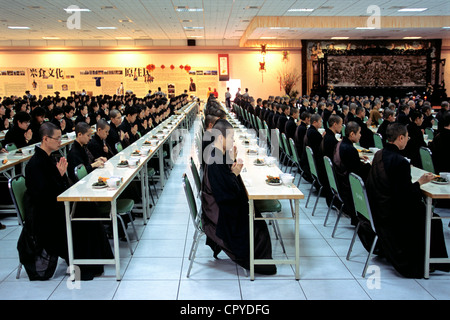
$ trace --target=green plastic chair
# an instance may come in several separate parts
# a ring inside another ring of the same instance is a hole
[[[287,253],[286,252],[284,244],[279,227],[278,222],[275,217],[274,213],[278,213],[282,211],[282,206],[279,200],[268,199],[266,200],[255,200],[254,203],[255,210],[262,214],[266,215],[266,219],[273,221],[272,225],[274,230],[275,235],[277,240],[279,240],[283,250],[283,253]]]
[[[377,133],[374,133],[373,137],[375,146],[376,148],[381,149],[383,148],[383,144],[381,135]]]
[[[323,187],[318,178],[318,175],[314,158],[314,155],[312,150],[311,147],[307,146],[306,147],[307,158],[313,180],[308,196],[307,201],[305,205],[305,208],[307,208],[309,202],[313,187],[316,183],[319,185],[319,189],[318,193],[312,213],[312,217],[313,216],[316,209],[317,204],[321,194]]]
[[[9,143],[8,145],[7,143],[5,147],[6,151],[10,152],[16,150],[17,150],[17,145],[16,147],[15,143]]]
[[[346,125],[344,124],[343,123],[341,131],[342,137],[345,137],[345,133]]]
[[[370,223],[372,229],[375,234],[375,236],[370,250],[363,270],[362,276],[364,279],[367,269],[369,260],[370,260],[376,245],[378,238],[372,217],[369,203],[365,186],[363,180],[359,176],[354,173],[350,173],[349,178],[352,195],[356,213],[361,215],[365,217]],[[361,222],[358,222],[348,251],[346,259],[349,260],[350,256]]]
[[[422,169],[429,172],[434,173],[435,173],[435,171],[433,162],[432,157],[432,153],[430,149],[425,147],[421,147],[419,151],[422,164]]]
[[[425,128],[425,134],[428,135],[428,139],[431,140],[435,139],[434,138],[434,130],[431,128]]]
[[[125,237],[127,241],[129,249],[131,254],[133,254],[133,250],[131,244],[128,234],[126,231],[126,227],[124,222],[122,216],[128,215],[131,224],[134,232],[135,239],[138,240],[138,237],[131,213],[134,206],[134,200],[130,199],[116,199],[116,207],[117,217],[120,221],[124,231]],[[103,215],[110,214],[111,206],[109,202],[98,202],[96,207],[99,213]],[[83,179],[87,175],[87,171],[84,165],[80,163],[75,169],[75,174],[79,180]]]
[[[339,208],[334,207],[338,212],[338,214],[332,234],[332,237],[334,237],[339,221],[342,215],[342,211],[344,203],[341,197],[340,197],[336,181],[336,176],[334,171],[334,167],[329,157],[325,156],[324,157],[324,162],[327,175],[331,191],[332,191],[333,195],[330,205],[328,209],[324,223],[325,227],[329,216],[329,214],[330,210],[333,206],[335,199],[339,200],[341,204]]]
[[[25,219],[25,205],[24,207],[25,200],[24,198],[26,191],[25,177],[21,174],[20,174],[13,177],[8,180],[8,186],[13,203],[16,210],[18,220],[19,224],[23,227]],[[19,261],[18,269],[16,275],[16,279],[19,279],[22,267],[22,265]]]
[[[118,153],[119,152],[123,151],[123,146],[121,142],[117,142],[115,145],[115,147]]]
[[[197,191],[197,197],[199,197],[201,192],[201,181],[199,172],[198,172],[196,164],[195,164],[193,159],[191,156],[190,161],[190,165],[192,174]]]
[[[298,155],[297,149],[295,145],[294,140],[291,138],[289,138],[289,142],[292,158],[293,164],[296,165],[296,166],[298,170],[296,173],[297,175],[299,172],[300,176],[299,181],[298,180],[297,187],[300,185],[304,172],[301,167],[300,163],[300,159]]]
[[[189,258],[190,262],[186,277],[189,278],[193,263],[195,259],[196,252],[201,238],[205,235],[202,224],[201,219],[201,215],[197,207],[193,191],[190,182],[185,172],[182,177],[182,182],[188,204],[191,218],[195,230],[194,235],[194,240],[190,249]]]
[[[287,137],[286,137],[285,133],[281,133],[281,140],[283,147],[285,155],[285,161],[287,158],[286,173],[288,165],[290,168],[289,173],[293,172],[292,171],[292,165],[293,163],[291,151],[287,141]]]

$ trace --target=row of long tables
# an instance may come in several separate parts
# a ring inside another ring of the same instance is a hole
[[[254,147],[256,151],[256,146],[250,146],[244,143],[240,136],[246,135],[247,131],[234,114],[229,113],[227,109],[223,108],[227,113],[229,121],[235,128],[235,143],[238,153],[238,158],[242,159],[244,163],[243,169],[240,174],[244,183],[249,201],[250,260],[250,279],[254,281],[255,265],[280,264],[295,264],[295,279],[300,280],[300,245],[299,238],[300,234],[299,229],[299,200],[304,199],[304,195],[294,184],[288,185],[269,185],[266,181],[268,175],[279,177],[283,173],[276,164],[270,165],[255,165],[255,161],[262,157],[257,154],[252,154],[247,152]],[[295,225],[295,259],[255,259],[254,252],[254,220],[293,220]],[[259,218],[255,217],[255,202],[261,200],[285,200],[290,201],[291,216],[274,216]]]
[[[182,126],[187,114],[196,107],[196,102],[190,104],[184,113],[172,116],[164,121],[157,127],[143,136],[137,141],[117,154],[106,162],[103,168],[98,168],[93,171],[64,192],[58,196],[57,200],[65,204],[66,225],[68,242],[69,262],[71,272],[74,272],[73,265],[88,264],[114,264],[116,269],[116,279],[121,281],[120,266],[119,243],[117,219],[116,202],[120,195],[125,189],[135,178],[139,179],[141,184],[143,219],[145,225],[150,217],[150,199],[148,179],[148,165],[150,160],[155,156],[159,157],[160,177],[159,175],[161,185],[164,186],[165,181],[164,172],[163,144],[169,143],[169,155],[172,150],[172,144],[171,137],[174,132]],[[79,218],[74,215],[77,202],[111,202],[111,207],[110,216],[106,219],[112,221],[113,233],[114,259],[75,259],[73,253],[72,226],[72,221],[83,220],[102,221],[106,218],[95,217]],[[119,177],[122,181],[117,188],[109,188],[97,189],[93,188],[93,184],[98,182],[99,177],[108,178],[115,177]],[[130,167],[117,167],[122,160],[129,160],[135,157],[131,154],[137,150],[140,150],[140,155],[136,157],[139,161],[136,166]],[[156,145],[150,145],[146,142],[158,141]],[[148,153],[143,150],[148,149]]]

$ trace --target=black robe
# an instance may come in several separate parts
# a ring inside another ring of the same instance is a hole
[[[14,143],[15,144],[17,148],[22,148],[27,146],[31,143],[29,141],[27,144],[25,137],[25,133],[28,131],[22,129],[16,124],[17,125],[12,125],[12,126],[8,131],[5,136],[3,143],[5,146],[10,143]]]
[[[249,270],[249,207],[247,195],[242,180],[231,171],[228,158],[218,149],[212,146],[206,149],[207,154],[211,156],[206,160],[202,185],[202,224],[207,237],[207,244],[213,249],[215,257],[222,249],[234,262]],[[269,232],[265,221],[257,220],[254,224],[254,259],[272,259],[272,250]],[[276,265],[255,265],[255,273],[276,274]],[[212,163],[212,159],[219,159]],[[262,215],[256,212],[257,217]]]
[[[290,138],[294,139],[296,130],[297,129],[297,125],[294,118],[291,117],[290,116],[285,125],[285,132],[288,143],[289,145],[289,140]],[[290,146],[289,147],[290,149]]]
[[[56,166],[56,162],[53,156],[48,156],[46,152],[39,147],[35,147],[35,153],[28,163],[25,169],[26,176],[25,180],[27,189],[26,196],[26,223],[32,226],[32,232],[35,236],[37,241],[49,254],[61,257],[68,263],[68,250],[65,213],[64,202],[57,202],[57,197],[70,186],[66,175],[61,176]],[[112,250],[100,221],[72,221],[74,258],[79,259],[91,258],[102,259],[109,259],[113,258]],[[96,274],[103,272],[103,265],[80,265],[81,279],[90,279]],[[88,216],[92,214],[83,206],[77,206],[75,217]]]
[[[410,164],[400,153],[398,147],[393,144],[388,143],[384,148],[376,153],[366,184],[374,225],[381,245],[383,254],[392,264],[397,271],[405,277],[412,278],[420,278],[424,277],[425,237],[425,220],[426,210],[419,182],[412,183]],[[431,236],[430,257],[446,258],[447,255],[441,220],[432,220],[431,227]],[[440,266],[435,264],[438,269],[450,270],[449,264]]]

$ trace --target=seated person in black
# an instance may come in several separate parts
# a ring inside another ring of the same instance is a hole
[[[364,107],[357,107],[356,112],[356,117],[355,115],[354,121],[360,126],[361,130],[361,135],[359,143],[362,147],[367,149],[376,146],[374,145],[373,132],[368,127],[371,123],[369,118],[365,124],[364,120],[366,112]]]
[[[300,120],[300,124],[297,126],[296,131],[294,137],[294,141],[296,146],[297,152],[297,156],[301,159],[303,151],[303,144],[307,129],[310,124],[310,120],[311,116],[309,112],[305,111],[301,113]]]
[[[312,115],[310,120],[311,124],[307,130],[305,135],[304,140],[302,155],[300,161],[301,167],[304,171],[304,178],[308,181],[312,181],[312,177],[306,151],[306,147],[308,146],[312,149],[315,163],[318,173],[324,169],[324,166],[322,152],[320,146],[323,138],[322,134],[319,133],[318,129],[322,128],[322,117],[316,113]]]
[[[74,107],[70,105],[67,105],[63,107],[64,113],[64,118],[63,118],[65,122],[65,129],[63,133],[66,133],[75,131],[75,124],[73,120],[72,119],[74,115],[75,109]]]
[[[401,104],[403,105],[400,105],[399,110],[398,108],[397,122],[403,124],[403,125],[407,125],[410,124],[410,120],[409,115],[410,109],[409,105],[405,104]]]
[[[76,125],[75,130],[76,134],[76,138],[67,156],[68,164],[68,175],[72,182],[74,183],[78,181],[78,178],[75,174],[75,169],[78,165],[82,164],[85,166],[88,173],[92,172],[95,168],[99,167],[103,167],[107,159],[103,157],[95,158],[88,149],[87,146],[91,138],[92,132],[91,126],[84,122],[81,122]]]
[[[123,141],[128,135],[119,129],[119,127],[122,122],[122,115],[120,111],[116,109],[115,109],[111,111],[109,115],[111,120],[110,121],[110,128],[109,133],[106,139],[106,141],[110,147],[111,147],[114,154],[117,154],[116,144],[119,142],[123,143]]]
[[[60,148],[62,134],[58,128],[50,123],[45,123],[40,127],[41,145],[35,147],[35,152],[25,168],[26,196],[27,214],[25,219],[32,219],[32,224],[28,223],[27,228],[32,225],[32,230],[26,230],[34,236],[39,246],[45,249],[48,254],[59,256],[69,263],[68,258],[66,226],[64,203],[57,201],[57,197],[69,187],[66,173],[68,165],[67,161],[63,156],[57,163],[52,154]],[[113,255],[102,225],[98,222],[75,221],[71,224],[74,243],[74,259],[84,258],[112,259]],[[99,275],[103,272],[103,265],[80,265],[81,280],[91,280],[94,276]],[[84,213],[77,210],[76,215]],[[77,279],[79,274],[75,273]]]
[[[97,121],[96,127],[96,131],[91,139],[87,145],[88,150],[90,151],[94,158],[94,159],[103,158],[109,159],[114,156],[113,150],[109,145],[106,140],[109,134],[110,126],[105,120],[101,119]]]
[[[285,125],[285,132],[288,144],[289,149],[290,148],[289,141],[290,138],[294,139],[296,130],[297,128],[297,121],[299,117],[299,109],[295,107],[290,107],[290,114],[288,119]]]
[[[450,111],[447,111],[444,115],[442,122],[442,128],[440,132],[435,136],[430,146],[432,153],[433,161],[435,169],[435,173],[439,174],[441,172],[450,172]]]
[[[381,135],[383,144],[384,146],[386,143],[386,132],[387,126],[391,123],[395,122],[395,112],[392,110],[388,108],[383,111],[383,119],[384,119],[380,126],[378,128],[377,133]]]
[[[7,144],[14,143],[18,149],[30,145],[32,140],[33,134],[32,130],[29,128],[31,117],[27,112],[21,111],[14,116],[13,123],[12,127],[8,131],[5,136],[4,141],[5,147]]]
[[[422,168],[422,164],[420,156],[420,148],[427,146],[424,140],[422,129],[423,115],[420,111],[414,110],[409,113],[411,123],[407,127],[409,139],[405,148],[402,153],[405,156],[410,159],[410,164],[416,167]]]
[[[45,116],[45,110],[41,107],[38,106],[31,111],[31,119],[29,128],[32,130],[33,134],[30,143],[31,144],[39,143],[41,140],[41,136],[40,138],[39,131],[41,126],[44,122]]]
[[[214,141],[214,137],[211,132],[215,122],[220,118],[214,115],[208,114],[205,118],[205,129],[202,140],[202,151],[201,149],[202,154],[202,158],[204,161],[203,156],[203,154],[205,149],[210,143]]]
[[[129,138],[126,137],[122,140],[124,149],[139,139],[139,135],[137,134],[138,130],[138,126],[135,123],[138,111],[135,106],[127,106],[124,113],[125,117],[122,122],[118,128],[118,129],[122,131],[129,136],[127,137]]]
[[[79,108],[78,115],[75,121],[75,125],[79,123],[80,122],[85,122],[88,124],[90,124],[90,119],[88,115],[88,107],[85,105],[81,105]]]
[[[7,116],[6,115],[6,108],[2,103],[0,106],[0,131],[6,130],[9,129],[9,120]]]
[[[368,157],[360,157],[357,149],[352,145],[359,142],[361,135],[361,128],[356,122],[352,121],[347,124],[345,131],[345,135],[342,139],[336,146],[335,152],[332,161],[335,167],[335,171],[339,194],[341,197],[344,203],[343,211],[351,218],[351,223],[354,225],[358,224],[349,182],[349,176],[350,172],[353,172],[359,176],[365,181],[368,175],[370,168],[370,163],[366,163]]]
[[[64,110],[60,107],[54,107],[52,111],[52,119],[49,121],[54,124],[61,130],[64,135],[65,131],[66,125],[64,118]]]

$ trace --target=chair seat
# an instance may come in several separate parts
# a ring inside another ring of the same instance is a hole
[[[134,200],[130,199],[117,199],[116,203],[117,213],[125,213],[131,211],[134,206]],[[110,210],[111,207],[109,202],[105,202],[103,203],[99,203],[98,206],[98,210],[102,213],[107,214],[111,211]]]
[[[257,211],[262,212],[278,212],[282,210],[282,207],[280,201],[276,200],[256,200],[255,202],[254,200],[254,205]]]

